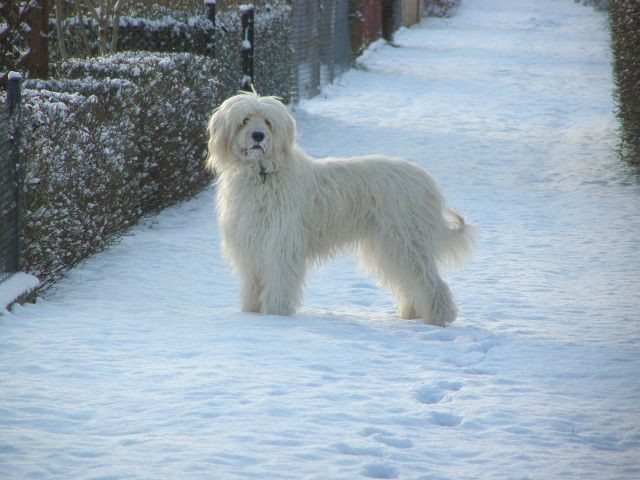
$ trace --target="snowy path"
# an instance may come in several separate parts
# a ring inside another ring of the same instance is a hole
[[[303,310],[293,318],[237,314],[237,283],[220,261],[211,190],[140,225],[119,244],[74,271],[51,298],[0,317],[0,478],[119,479],[303,479],[405,478],[410,479],[640,479],[640,189],[638,181],[611,153],[616,141],[605,17],[570,0],[466,0],[456,18],[428,21],[396,36],[401,48],[378,45],[366,53],[360,70],[352,71],[322,96],[297,107],[301,144],[314,156],[380,152],[409,158],[427,168],[443,186],[450,201],[484,232],[473,263],[449,277],[462,314],[452,327],[442,329],[397,319],[390,299],[346,257],[311,276]]]

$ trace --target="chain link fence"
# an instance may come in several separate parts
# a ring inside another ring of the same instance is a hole
[[[18,135],[17,129],[19,112],[19,80],[9,80],[9,87],[4,101],[0,107],[0,282],[4,281],[9,275],[20,269],[20,214],[19,209],[20,201]]]
[[[349,0],[292,0],[292,28],[293,62],[291,85],[291,99],[295,101],[316,95],[320,92],[321,86],[331,82],[349,68],[351,60],[351,49],[349,27]]]

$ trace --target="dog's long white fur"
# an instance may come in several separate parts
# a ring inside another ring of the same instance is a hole
[[[241,278],[241,307],[243,311],[285,315],[293,314],[301,304],[306,272],[311,264],[323,261],[347,247],[355,247],[364,268],[377,276],[381,284],[391,290],[397,300],[401,318],[420,318],[430,324],[444,326],[456,319],[457,309],[449,289],[438,272],[444,264],[457,264],[472,251],[475,230],[458,214],[445,206],[444,198],[432,177],[422,169],[404,160],[379,156],[312,159],[296,145],[296,122],[281,102],[273,97],[261,97],[254,93],[243,93],[230,98],[214,111],[209,123],[209,154],[206,165],[217,173],[217,205],[224,254]]]

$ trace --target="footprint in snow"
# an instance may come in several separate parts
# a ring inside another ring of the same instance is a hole
[[[382,464],[371,464],[364,467],[362,473],[363,475],[370,478],[385,479],[394,479],[399,477],[399,472],[397,468],[390,465]]]
[[[430,421],[432,424],[444,427],[454,427],[459,425],[463,422],[463,417],[448,413],[444,412],[431,412],[431,417]]]
[[[443,400],[447,393],[460,390],[463,385],[459,382],[455,382],[441,381],[436,384],[423,386],[415,391],[415,398],[420,402],[427,405],[436,404]]]
[[[415,393],[415,397],[419,402],[427,405],[436,404],[440,402],[445,396],[446,392],[436,386],[426,386],[418,389]]]
[[[354,447],[345,443],[340,443],[333,446],[338,452],[344,455],[361,456],[367,456],[382,457],[384,453],[382,448],[376,447]]]
[[[444,359],[444,362],[448,363],[457,367],[473,367],[483,362],[486,358],[486,354],[482,352],[478,351],[472,351],[461,355],[456,357]]]
[[[463,385],[461,382],[442,381],[438,383],[439,387],[450,391],[458,391],[462,389]]]
[[[359,432],[361,436],[365,437],[369,437],[376,434],[390,435],[394,435],[386,430],[374,427],[367,427],[365,428]]]
[[[422,336],[422,340],[432,341],[436,340],[437,341],[449,342],[453,341],[457,338],[457,334],[450,330],[438,329],[438,330],[427,333]]]
[[[413,444],[411,440],[404,438],[397,438],[392,435],[377,434],[372,438],[376,441],[388,446],[403,449],[408,449],[413,447]]]

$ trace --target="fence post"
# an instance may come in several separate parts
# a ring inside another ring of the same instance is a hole
[[[10,72],[8,77],[7,94],[7,101],[9,108],[10,114],[13,115],[20,106],[21,98],[21,75],[16,72]]]
[[[22,192],[24,180],[23,167],[20,156],[21,102],[21,74],[11,71],[7,77],[7,91],[5,108],[0,108],[1,131],[0,142],[0,166],[4,179],[0,176],[0,199],[1,203],[0,214],[0,270],[0,317],[4,309],[10,307],[13,303],[36,302],[36,289],[40,283],[38,279],[32,275],[22,272],[25,265],[22,245],[24,234],[22,227]]]
[[[254,82],[254,7],[251,5],[245,5],[240,7],[241,12],[243,41],[242,42],[242,71],[243,75],[241,85],[241,89],[245,91],[252,91]]]
[[[21,110],[22,100],[21,83],[22,79],[20,73],[10,72],[8,82],[8,90],[7,95],[10,101],[11,125],[13,137],[14,160],[15,210],[16,239],[15,254],[16,258],[15,263],[16,271],[22,270],[24,266],[23,250],[22,246],[24,234],[22,222],[22,215],[23,167],[20,154],[21,130]]]
[[[7,139],[4,150],[4,155],[2,170],[8,174],[2,183],[3,190],[1,194],[3,206],[0,212],[0,223],[3,231],[1,236],[3,252],[0,262],[0,275],[20,271],[23,266],[21,251],[22,234],[21,227],[21,199],[22,179],[19,153],[20,135],[19,127],[20,117],[21,89],[21,75],[16,72],[9,72],[7,83],[6,110],[7,120],[5,124]]]
[[[206,15],[207,19],[210,20],[214,27],[215,27],[216,23],[216,0],[204,0]]]
[[[27,61],[30,74],[34,77],[44,79],[48,78],[48,43],[49,29],[48,0],[38,0],[37,5],[31,11],[29,24],[31,29],[29,37],[30,56]]]

